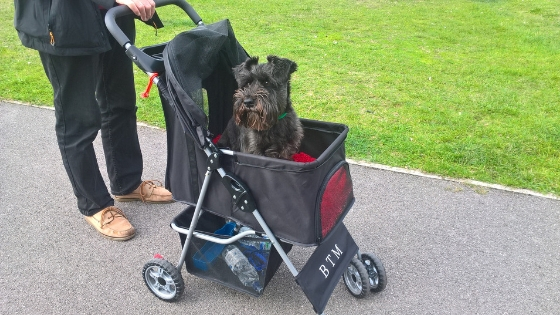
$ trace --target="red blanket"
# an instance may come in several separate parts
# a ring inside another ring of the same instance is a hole
[[[316,159],[309,155],[303,152],[298,152],[292,156],[292,160],[295,162],[305,163],[309,163],[315,161]],[[217,135],[212,141],[215,145],[218,142],[221,136],[222,135]]]

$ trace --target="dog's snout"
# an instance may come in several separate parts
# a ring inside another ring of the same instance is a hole
[[[254,102],[253,98],[248,97],[246,98],[245,98],[243,102],[246,107],[249,108],[253,107],[254,106]]]

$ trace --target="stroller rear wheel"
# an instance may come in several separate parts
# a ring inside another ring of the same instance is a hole
[[[361,259],[367,271],[369,279],[371,292],[379,292],[384,290],[386,286],[387,282],[386,273],[383,265],[381,261],[375,254],[371,253],[362,253]]]
[[[162,300],[167,301],[173,301],[180,297],[184,289],[184,282],[176,267],[164,259],[152,259],[145,264],[143,270],[143,275],[144,281],[152,293]]]
[[[349,291],[354,297],[359,298],[363,298],[367,293],[370,289],[370,283],[368,273],[364,265],[358,258],[354,257],[345,271],[343,275],[343,279],[346,286]]]

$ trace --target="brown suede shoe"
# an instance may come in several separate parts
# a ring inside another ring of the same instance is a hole
[[[147,203],[169,203],[174,201],[171,192],[164,188],[161,182],[157,181],[147,180],[149,181],[143,181],[139,187],[131,193],[126,195],[120,196],[115,196],[115,200],[123,202],[140,200]]]
[[[121,241],[128,240],[135,236],[135,228],[130,223],[122,211],[118,208],[114,206],[110,206],[91,216],[85,216],[86,221],[105,237],[112,240]]]

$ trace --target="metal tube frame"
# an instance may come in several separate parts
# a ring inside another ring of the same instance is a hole
[[[186,239],[184,243],[180,259],[177,265],[177,269],[181,274],[181,269],[185,261],[188,247],[193,236],[201,239],[220,244],[230,244],[246,236],[256,234],[254,230],[245,231],[229,238],[219,238],[195,231],[196,226],[199,218],[202,213],[202,204],[207,193],[212,171],[209,167],[205,175],[204,180],[191,222],[190,227],[187,229],[179,227],[173,223],[171,225],[172,229],[182,234],[186,234]],[[276,249],[293,276],[296,277],[299,273],[288,257],[286,253],[258,211],[259,210],[254,210],[252,213],[271,242]],[[215,170],[223,177],[227,174],[221,167]],[[221,151],[221,153],[228,155],[233,155],[233,151],[216,149]],[[209,148],[205,148],[204,150],[208,157],[213,153]]]

